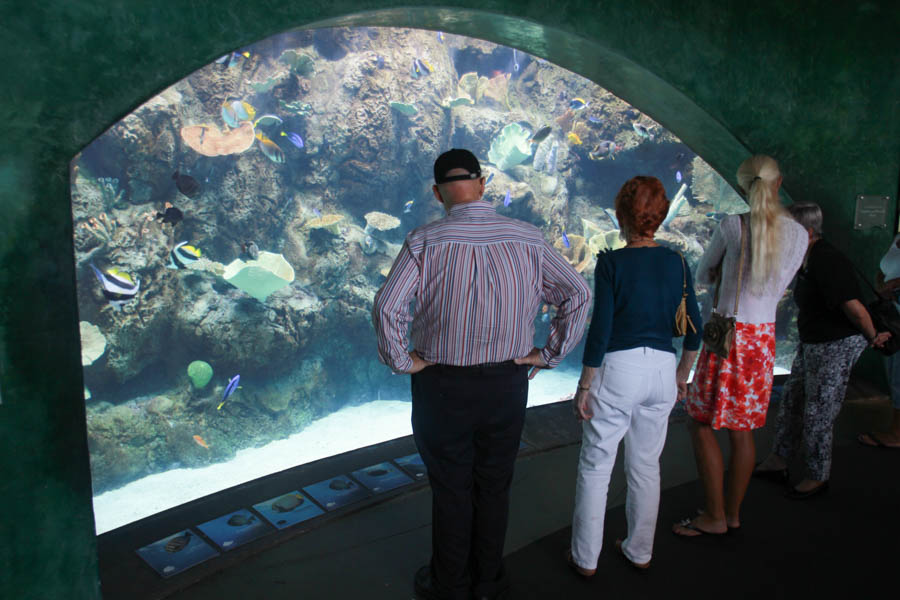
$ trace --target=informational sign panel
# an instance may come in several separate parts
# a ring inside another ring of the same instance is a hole
[[[856,198],[856,208],[854,222],[854,229],[858,230],[862,230],[874,227],[883,228],[888,228],[888,213],[890,205],[890,197],[878,195],[858,195]]]

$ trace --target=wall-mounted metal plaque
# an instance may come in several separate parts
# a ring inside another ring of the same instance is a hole
[[[872,195],[858,195],[856,198],[856,208],[854,222],[854,229],[859,230],[875,227],[882,228],[888,228],[888,212],[890,205],[890,196]]]

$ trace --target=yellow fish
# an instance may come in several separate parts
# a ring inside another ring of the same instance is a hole
[[[274,143],[271,139],[261,132],[257,132],[256,137],[259,141],[261,149],[265,156],[274,162],[279,164],[285,162],[285,157],[284,153],[278,145]]]
[[[126,281],[134,286],[134,281],[131,275],[121,270],[116,267],[112,267],[107,269],[107,273],[113,276],[121,279]]]
[[[579,145],[583,143],[579,136],[573,132],[569,132],[567,135],[567,138],[570,143],[574,145]]]

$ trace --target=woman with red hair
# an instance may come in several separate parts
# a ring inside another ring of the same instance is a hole
[[[583,422],[583,440],[578,470],[572,540],[567,558],[571,566],[584,577],[594,575],[601,547],[609,481],[620,440],[624,439],[628,494],[626,505],[628,537],[615,543],[619,552],[636,567],[646,568],[650,563],[660,495],[659,457],[665,442],[669,415],[677,398],[685,393],[688,376],[701,340],[701,322],[690,273],[680,255],[654,241],[654,234],[666,216],[670,205],[661,182],[654,177],[636,176],[624,184],[615,200],[615,210],[626,247],[597,255],[593,314],[586,340],[582,372],[574,399],[575,416]],[[676,369],[676,352],[672,344],[678,319],[686,332],[681,359]]]

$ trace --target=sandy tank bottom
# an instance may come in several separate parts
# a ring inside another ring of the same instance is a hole
[[[231,461],[192,469],[175,469],[151,475],[93,498],[96,531],[98,535],[171,508],[243,483],[307,463],[367,446],[411,435],[411,402],[382,400],[342,409],[314,422],[300,432],[281,440],[270,442],[264,446],[239,450]],[[541,371],[530,383],[528,407],[558,402],[575,391],[579,371]]]

